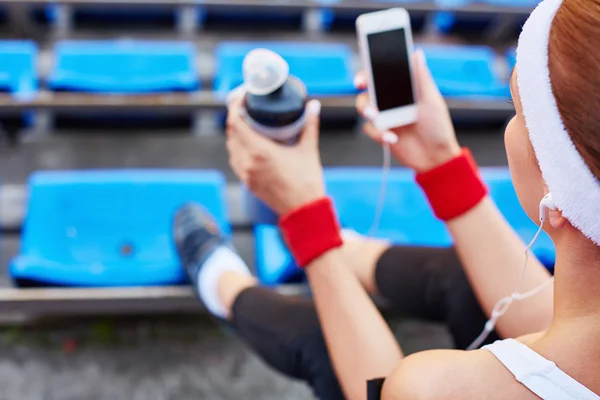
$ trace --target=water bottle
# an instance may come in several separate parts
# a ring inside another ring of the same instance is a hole
[[[255,49],[247,54],[243,62],[243,74],[245,94],[245,119],[253,129],[275,141],[285,144],[295,144],[305,125],[305,110],[307,98],[307,92],[306,87],[302,81],[289,74],[289,65],[278,53],[265,49]]]
[[[244,106],[244,117],[247,123],[256,131],[273,140],[286,145],[293,145],[297,142],[305,124],[306,118],[305,111],[307,99],[307,88],[301,80],[289,74],[289,65],[280,55],[272,51],[260,48],[250,51],[243,60],[243,73],[245,97]],[[277,224],[278,218],[276,214],[251,194],[247,193],[247,199],[248,213],[255,222]]]

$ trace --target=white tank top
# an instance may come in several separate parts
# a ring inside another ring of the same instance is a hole
[[[561,370],[555,363],[545,358],[527,346],[514,339],[501,340],[482,348],[493,354],[514,376],[514,378],[543,400],[599,400],[599,396]]]

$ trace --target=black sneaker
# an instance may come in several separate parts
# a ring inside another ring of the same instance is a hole
[[[197,291],[197,282],[198,274],[204,263],[214,250],[223,245],[231,247],[227,239],[224,237],[212,215],[200,205],[193,203],[189,203],[180,208],[175,215],[173,225],[173,235],[180,260],[191,282]]]
[[[200,270],[206,261],[219,246],[226,246],[235,251],[227,238],[223,236],[215,220],[206,209],[199,205],[194,203],[190,203],[183,206],[176,212],[173,223],[173,235],[178,254],[182,264],[194,289],[196,296],[201,303],[202,301],[198,291],[198,284],[197,280]],[[234,329],[230,322],[208,312],[209,314],[227,335],[234,336]]]

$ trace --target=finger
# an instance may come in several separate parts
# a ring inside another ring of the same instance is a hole
[[[319,137],[320,129],[320,115],[322,106],[319,100],[314,99],[309,101],[306,108],[306,112],[307,118],[304,130],[300,139],[300,145],[305,147],[312,148],[318,148]]]
[[[246,88],[244,84],[242,84],[230,91],[227,96],[226,103],[228,104],[236,100],[243,99],[246,94]]]
[[[245,147],[248,149],[254,149],[273,144],[270,140],[254,130],[248,125],[243,116],[243,104],[241,99],[234,99],[230,105],[227,122],[227,136],[235,136],[238,141]]]
[[[234,125],[239,123],[243,119],[242,116],[243,98],[234,98],[227,104],[227,114],[226,127],[227,133],[231,132]]]
[[[367,136],[380,145],[387,144],[391,146],[395,145],[399,139],[398,134],[392,131],[385,131],[378,129],[372,122],[368,122],[363,125],[363,130]]]
[[[435,99],[442,96],[427,64],[425,55],[423,49],[418,49],[413,55],[413,63],[415,66],[415,75],[418,97],[424,101]]]
[[[244,152],[244,150],[237,140],[234,138],[228,138],[226,142],[227,149],[229,154],[229,164],[236,176],[243,182],[245,182],[247,178],[247,168],[246,170],[247,162],[246,164],[247,157]]]
[[[230,157],[229,162],[229,164],[236,177],[243,183],[245,184],[248,180],[248,176],[247,169],[241,159],[234,157]]]
[[[363,132],[371,139],[377,143],[382,144],[383,144],[383,132],[375,127],[375,126],[372,122],[368,122],[363,125]]]
[[[356,89],[361,91],[367,89],[367,79],[365,74],[364,71],[359,71],[355,76],[354,81],[354,85]]]
[[[248,153],[256,154],[274,151],[280,145],[251,128],[242,116],[234,117],[234,119],[231,128],[230,136],[235,137]]]
[[[356,108],[359,114],[369,121],[373,121],[377,118],[378,112],[377,108],[370,103],[370,99],[368,94],[364,93],[357,96],[356,103]]]

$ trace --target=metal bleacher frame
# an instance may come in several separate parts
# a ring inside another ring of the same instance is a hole
[[[196,312],[202,310],[188,287],[140,287],[136,288],[106,288],[0,289],[0,313],[21,314],[36,316],[86,314],[181,312]],[[72,36],[72,7],[103,6],[112,7],[133,6],[150,6],[173,7],[180,17],[175,33],[181,38],[193,39],[202,27],[194,16],[199,6],[207,9],[233,7],[261,8],[266,7],[303,11],[305,37],[309,40],[318,40],[324,37],[317,25],[311,22],[323,4],[316,0],[281,0],[272,2],[261,0],[0,0],[0,6],[7,9],[10,20],[18,19],[18,24],[24,24],[23,14],[33,6],[60,4],[59,18],[52,36],[54,40]],[[189,94],[181,93],[127,96],[113,95],[109,96],[73,93],[57,93],[41,90],[36,98],[17,101],[9,95],[0,95],[0,115],[15,115],[28,110],[36,111],[41,116],[64,110],[127,112],[134,110],[151,110],[160,113],[212,113],[225,110],[225,103],[206,88]],[[521,18],[529,14],[531,7],[501,7],[478,3],[462,7],[441,8],[432,2],[401,4],[411,12],[428,14],[439,11],[450,11],[458,15],[496,14],[498,20],[489,36],[499,35],[504,28],[516,18]],[[485,102],[457,100],[448,100],[452,115],[477,113],[480,117],[508,117],[512,112],[512,108],[502,100]],[[350,0],[341,0],[336,3],[326,6],[339,12],[353,13],[391,7],[393,3],[380,1]],[[338,97],[324,97],[322,101],[325,112],[354,113],[354,96]],[[15,218],[6,225],[6,219],[0,219],[3,230],[18,231],[22,214],[17,211]],[[238,210],[237,216],[232,216],[233,224],[249,222],[237,206],[229,207]],[[306,288],[295,286],[280,288],[283,293],[304,293]],[[239,185],[229,190],[228,196],[240,200]],[[209,72],[206,77],[202,76],[204,82],[212,82]],[[7,200],[0,194],[0,205],[4,206]],[[27,200],[23,198],[19,202],[21,209]],[[23,187],[16,190],[24,197]],[[17,30],[25,28],[18,26],[12,26]],[[47,129],[48,125],[37,128]]]

